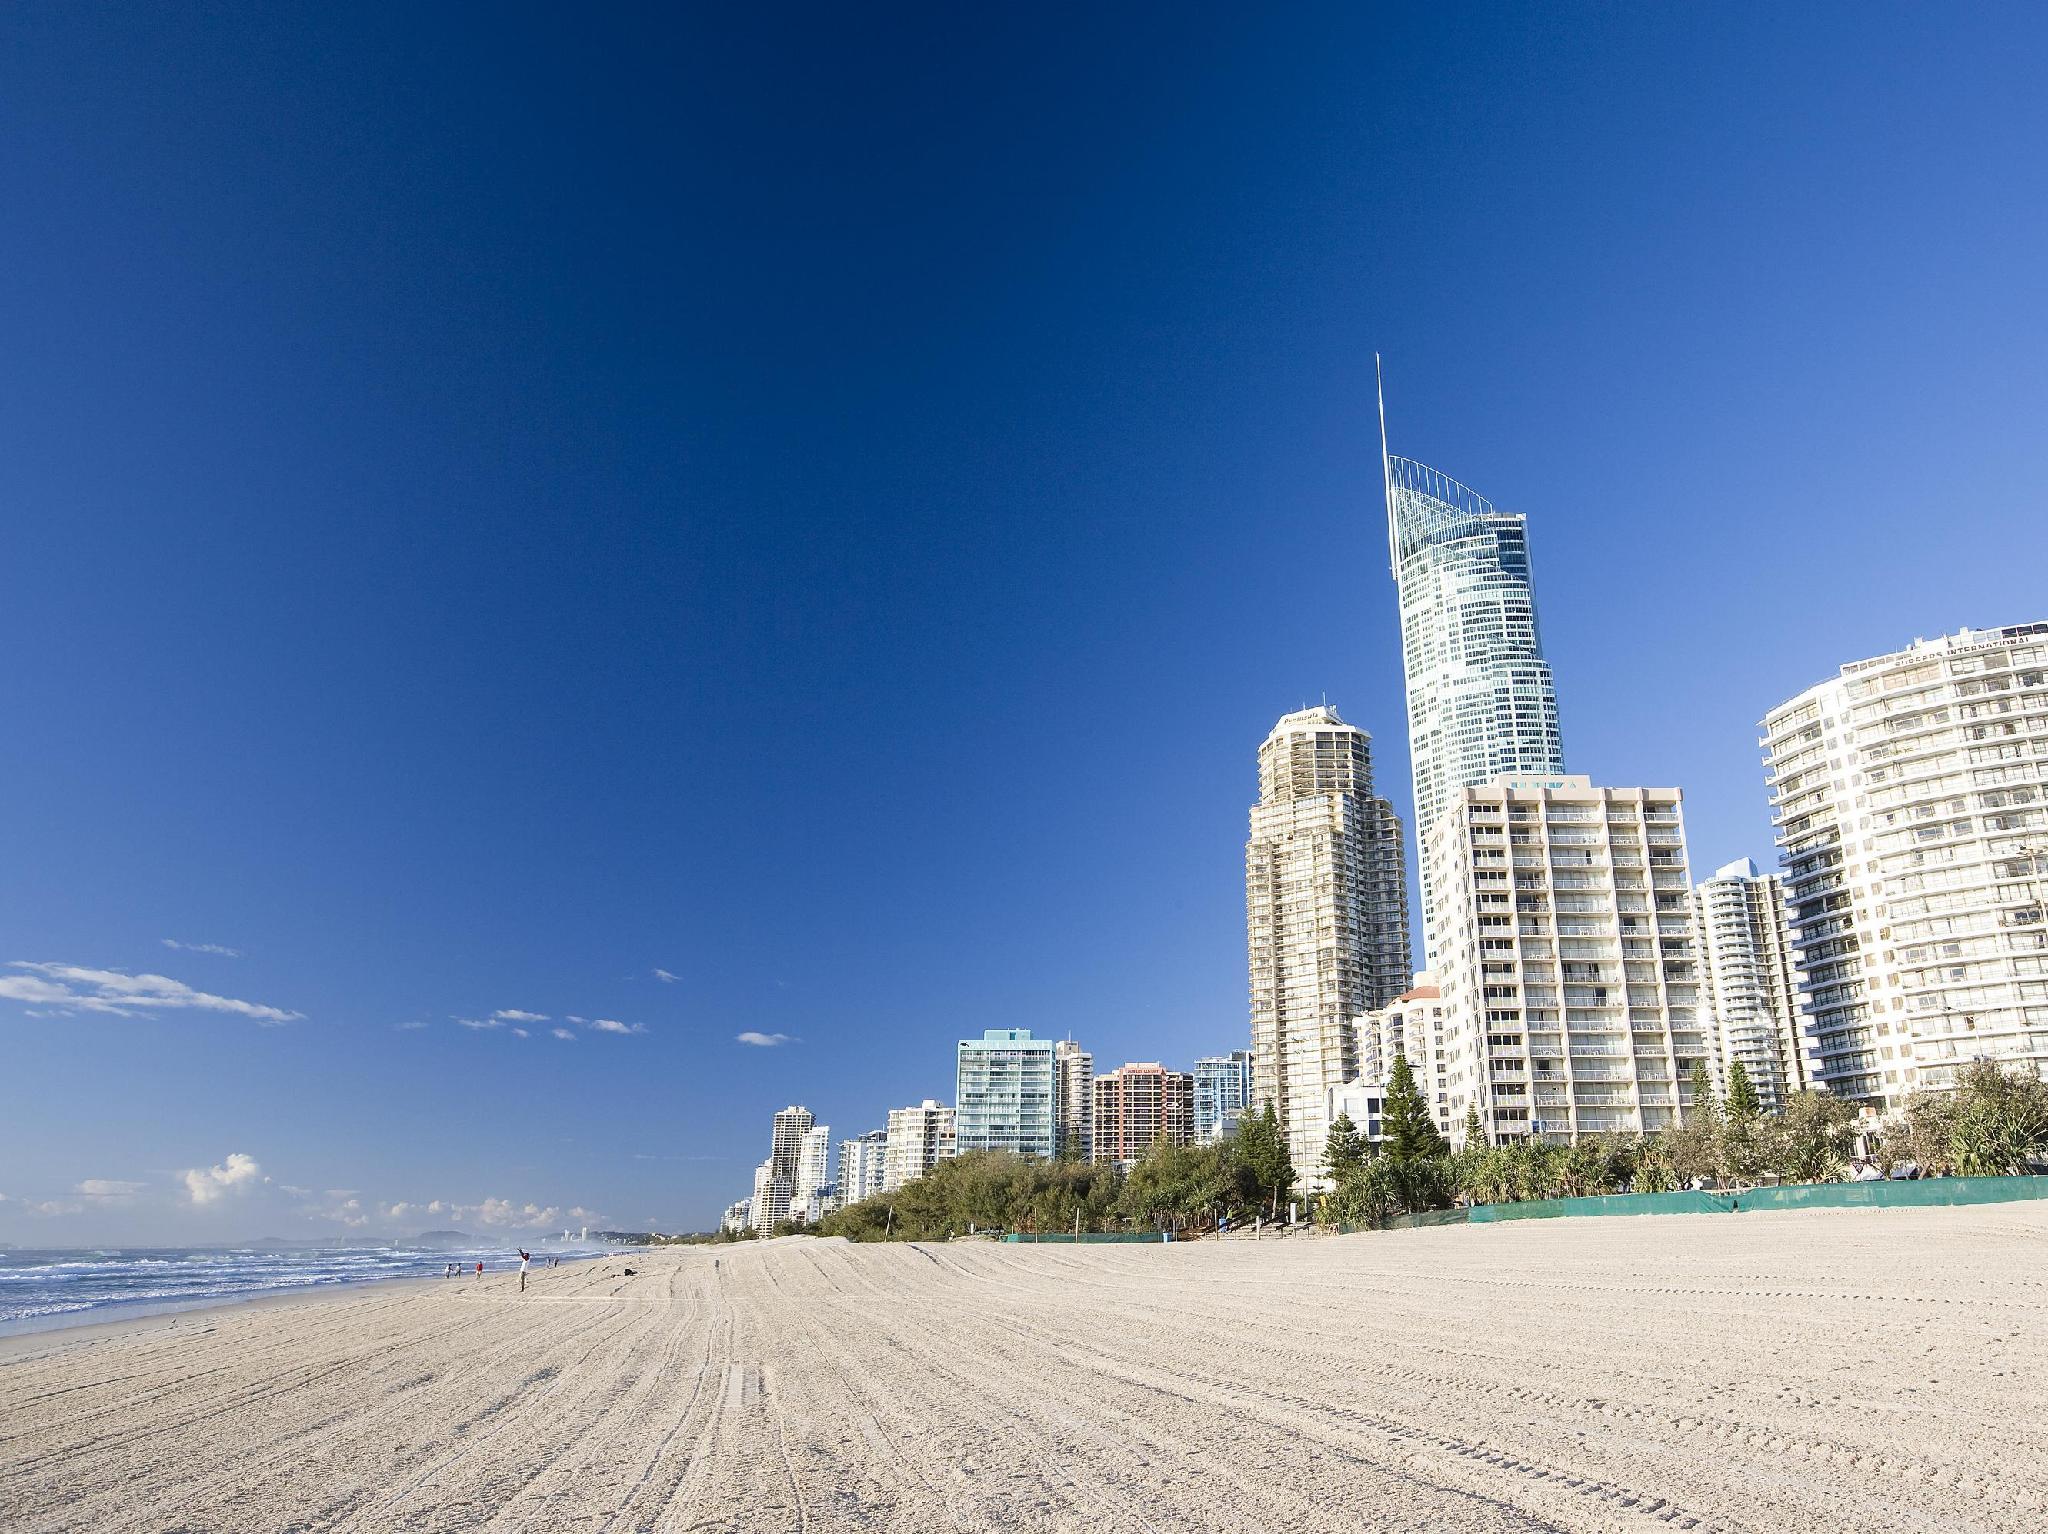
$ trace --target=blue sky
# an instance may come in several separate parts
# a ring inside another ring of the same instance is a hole
[[[1381,786],[1408,813],[1399,660],[1372,415],[1372,352],[1386,353],[1393,445],[1527,514],[1569,765],[1602,781],[1683,786],[1695,869],[1772,852],[1754,721],[1843,662],[1958,627],[2048,618],[2042,576],[2048,136],[2040,15],[1993,8],[1131,8],[679,10],[40,6],[9,8],[0,88],[0,915],[0,1238],[40,1242],[518,1224],[581,1208],[617,1225],[704,1225],[746,1188],[776,1107],[804,1101],[843,1134],[951,1085],[951,1041],[989,1026],[1076,1034],[1107,1064],[1239,1048],[1247,1035],[1241,860],[1257,743],[1279,713],[1324,695],[1372,733]]]

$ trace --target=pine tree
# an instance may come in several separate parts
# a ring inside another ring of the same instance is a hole
[[[1693,1119],[1703,1124],[1718,1121],[1719,1110],[1708,1066],[1704,1060],[1696,1060],[1691,1068],[1690,1081],[1693,1103]]]
[[[1464,1125],[1464,1148],[1470,1150],[1484,1147],[1487,1143],[1483,1128],[1475,1105],[1469,1106]]]
[[[1334,1183],[1341,1185],[1364,1165],[1366,1158],[1366,1143],[1347,1113],[1340,1113],[1329,1129],[1324,1160],[1324,1171]]]
[[[1415,1162],[1448,1154],[1448,1146],[1436,1125],[1429,1106],[1415,1082],[1411,1066],[1405,1055],[1397,1053],[1388,1086],[1383,1111],[1383,1130],[1386,1154],[1395,1165],[1405,1167]]]
[[[1296,1175],[1270,1099],[1260,1113],[1246,1115],[1241,1119],[1235,1138],[1237,1156],[1251,1178],[1258,1192],[1266,1198],[1271,1216],[1277,1218],[1280,1205],[1292,1189]]]
[[[1730,1066],[1729,1087],[1726,1103],[1726,1113],[1731,1122],[1746,1124],[1758,1118],[1762,1112],[1762,1103],[1744,1065],[1739,1059]]]

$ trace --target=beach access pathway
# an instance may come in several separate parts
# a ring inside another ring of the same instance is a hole
[[[1225,1530],[1253,1534],[1378,1530],[2030,1531],[2048,1528],[2048,1208],[2016,1206],[1544,1221],[1304,1239],[1142,1246],[852,1245],[804,1238],[717,1248],[669,1248],[536,1273],[523,1297],[515,1274],[375,1288],[284,1305],[238,1307],[6,1343],[0,1350],[0,1526],[12,1534],[354,1530],[710,1531]]]

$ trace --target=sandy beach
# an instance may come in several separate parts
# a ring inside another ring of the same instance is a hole
[[[12,1531],[553,1530],[1593,1530],[2038,1530],[2048,1523],[2048,1207],[2023,1206],[1535,1222],[1319,1239],[1129,1247],[869,1246],[800,1239],[717,1249],[672,1249],[537,1273],[524,1297],[513,1275],[399,1286],[11,1340],[0,1352],[0,1526]]]

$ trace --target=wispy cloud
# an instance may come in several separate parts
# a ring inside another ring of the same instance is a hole
[[[159,1010],[206,1010],[246,1017],[263,1024],[279,1024],[303,1018],[302,1013],[202,992],[168,977],[54,963],[11,961],[6,967],[23,973],[0,976],[0,998],[65,1011],[132,1017]]]
[[[480,1031],[508,1029],[513,1036],[524,1039],[532,1036],[526,1028],[512,1025],[523,1023],[543,1023],[551,1021],[546,1015],[511,1009],[502,1009],[484,1017],[456,1017],[452,1019],[459,1027]],[[629,1023],[609,1018],[586,1018],[572,1014],[565,1018],[566,1023],[597,1032],[624,1035],[644,1034],[648,1031],[643,1023]],[[548,1030],[556,1039],[574,1039],[577,1035],[571,1028],[556,1025]]]
[[[142,1182],[116,1179],[86,1179],[76,1185],[75,1192],[86,1198],[103,1201],[114,1201],[130,1199],[146,1185]]]
[[[230,1153],[222,1163],[209,1168],[187,1169],[179,1174],[185,1185],[188,1199],[194,1206],[206,1206],[216,1203],[231,1193],[264,1181],[259,1163],[244,1153]]]
[[[680,978],[678,975],[660,967],[656,967],[652,972],[653,977],[665,984],[673,984],[678,982]]]
[[[488,1196],[474,1205],[453,1200],[401,1201],[382,1206],[381,1213],[388,1221],[401,1222],[435,1219],[473,1228],[508,1230],[543,1229],[568,1224],[601,1222],[603,1215],[578,1205],[564,1207]]]
[[[396,1031],[412,1031],[423,1030],[429,1027],[429,1023],[423,1020],[415,1020],[400,1023],[395,1026]]]
[[[677,1154],[631,1153],[630,1159],[639,1161],[690,1162],[730,1162],[734,1160],[733,1156],[701,1154]]]
[[[799,1042],[795,1037],[780,1032],[770,1033],[748,1030],[736,1034],[736,1041],[744,1045],[759,1047],[777,1047],[788,1043]]]
[[[163,938],[159,940],[164,947],[177,951],[204,954],[233,958],[240,958],[244,954],[239,950],[222,945],[209,943],[187,943],[171,938]]]

